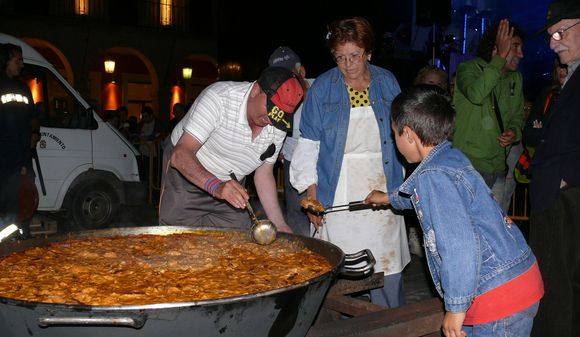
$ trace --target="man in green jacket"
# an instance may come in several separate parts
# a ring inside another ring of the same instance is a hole
[[[457,71],[456,88],[454,95],[454,102],[457,113],[453,144],[467,155],[476,169],[482,176],[501,206],[506,195],[511,193],[505,193],[506,158],[512,144],[520,140],[523,121],[523,110],[524,102],[522,86],[522,75],[517,70],[520,61],[523,57],[523,32],[515,26],[511,26],[507,20],[502,20],[499,24],[486,31],[480,43],[477,58],[460,64]]]

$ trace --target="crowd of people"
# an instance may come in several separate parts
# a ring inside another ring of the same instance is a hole
[[[159,207],[160,224],[248,228],[251,220],[244,211],[251,197],[244,183],[251,174],[261,206],[278,230],[327,240],[348,253],[370,248],[376,259],[375,271],[384,273],[383,287],[369,291],[372,303],[391,308],[405,305],[402,272],[411,259],[408,240],[403,210],[414,210],[414,233],[422,233],[424,247],[415,246],[415,253],[424,254],[436,289],[446,305],[442,329],[446,337],[473,336],[572,336],[580,330],[580,150],[580,69],[580,2],[561,0],[551,4],[543,34],[548,33],[550,48],[555,52],[554,83],[533,102],[530,115],[525,114],[523,79],[518,69],[526,39],[520,28],[505,19],[484,32],[476,57],[459,65],[449,84],[447,72],[430,65],[420,70],[412,86],[402,90],[391,71],[372,64],[374,35],[370,23],[362,17],[338,19],[329,25],[325,41],[336,66],[311,80],[299,56],[287,45],[275,49],[268,60],[268,66],[255,82],[217,82],[206,88],[189,108],[177,103],[173,108],[175,118],[167,131],[162,131],[150,107],[143,107],[140,123],[121,106],[108,121],[134,143],[144,156],[156,155],[145,145],[155,139],[163,140],[163,178]],[[37,140],[38,130],[29,90],[13,79],[22,67],[22,52],[8,47],[1,49],[0,93],[16,91],[26,99],[0,101],[0,150],[4,159],[0,168],[0,217],[17,217],[19,206],[14,196],[21,181],[32,175],[30,150]],[[531,205],[529,242],[506,213],[518,178],[530,183]],[[363,205],[353,212],[313,213],[299,206],[302,199],[316,201],[325,208],[357,202]],[[280,205],[273,165],[284,162],[284,208]],[[11,128],[15,125],[26,132],[15,134]]]
[[[161,223],[247,228],[249,220],[242,210],[250,200],[242,179],[253,172],[258,196],[268,216],[280,230],[313,236],[334,243],[348,253],[369,248],[378,260],[374,270],[384,273],[384,287],[370,291],[370,301],[390,308],[405,305],[401,273],[410,260],[403,209],[414,209],[424,240],[424,250],[435,286],[445,303],[443,330],[446,336],[572,336],[578,315],[578,206],[578,137],[573,128],[578,117],[576,82],[580,80],[575,71],[580,59],[580,7],[574,2],[562,1],[552,4],[546,27],[552,48],[559,58],[554,67],[555,84],[533,104],[531,115],[526,116],[522,76],[518,69],[525,41],[521,29],[505,19],[486,31],[475,59],[460,64],[450,84],[447,73],[436,67],[421,68],[412,87],[401,90],[392,72],[372,64],[374,34],[369,22],[360,16],[338,20],[329,25],[325,41],[337,66],[310,80],[299,56],[287,45],[275,49],[268,61],[269,66],[255,83],[219,82],[207,88],[172,132],[170,147],[174,148],[164,163],[165,180],[160,205]],[[515,183],[514,170],[525,154],[532,163],[528,177],[531,182],[532,200],[530,243],[507,214]],[[316,213],[300,208],[300,199],[319,201],[323,208],[363,201],[365,206],[354,212]],[[278,202],[272,168],[277,159],[284,162],[286,219]],[[232,172],[241,182],[231,179]]]

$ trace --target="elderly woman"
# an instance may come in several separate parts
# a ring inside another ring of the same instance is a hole
[[[301,136],[291,164],[290,177],[293,186],[300,192],[307,190],[307,198],[318,200],[325,207],[363,200],[370,191],[377,188],[383,191],[391,191],[399,186],[403,179],[403,170],[395,149],[390,127],[390,108],[392,100],[400,91],[397,81],[389,71],[369,64],[372,54],[373,33],[370,24],[363,18],[356,17],[335,21],[330,25],[327,40],[330,51],[337,66],[318,77],[310,89],[304,103],[300,126]],[[376,259],[375,272],[385,272],[385,287],[371,291],[371,300],[376,304],[395,307],[405,304],[402,289],[401,271],[410,260],[403,217],[395,214],[389,209],[366,209],[357,211],[327,213],[324,218],[309,213],[309,217],[318,237],[333,243],[349,254],[369,247]]]

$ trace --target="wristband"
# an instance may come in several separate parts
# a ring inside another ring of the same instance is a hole
[[[225,182],[220,180],[218,183],[214,184],[209,192],[213,197],[216,197],[215,194],[218,188],[224,184],[225,184]]]
[[[213,196],[214,196],[215,192],[219,186],[222,182],[221,180],[214,176],[210,178],[205,182],[204,189]]]

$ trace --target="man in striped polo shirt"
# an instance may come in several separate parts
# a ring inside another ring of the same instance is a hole
[[[250,220],[243,210],[249,200],[248,192],[241,184],[229,179],[232,172],[241,180],[254,171],[254,181],[259,198],[269,219],[282,231],[291,232],[284,219],[279,205],[273,167],[290,124],[289,116],[304,97],[302,87],[292,72],[280,67],[269,67],[264,70],[256,82],[218,82],[205,89],[196,100],[185,117],[175,127],[171,136],[171,149],[166,150],[168,163],[164,165],[164,176],[160,204],[160,223],[168,225],[183,225],[249,228]]]

